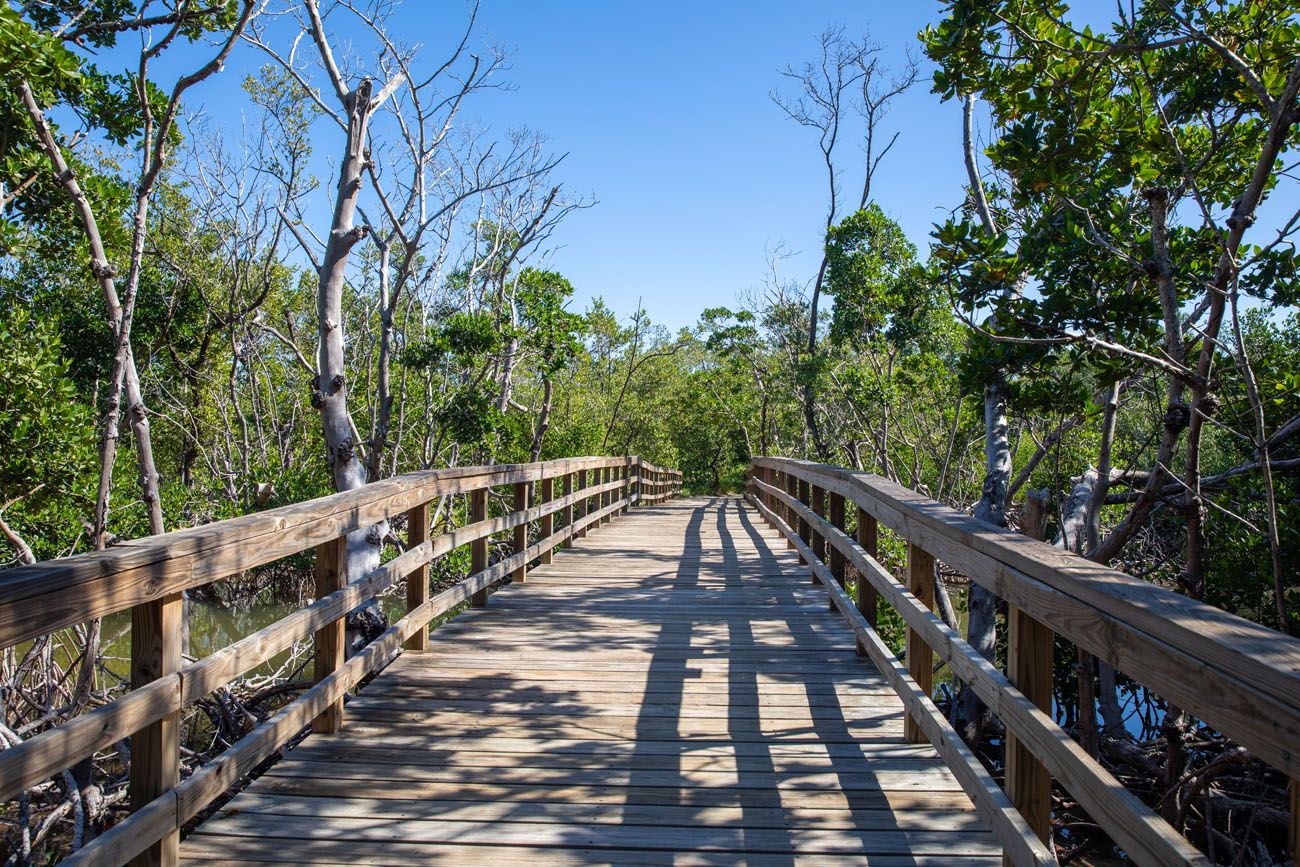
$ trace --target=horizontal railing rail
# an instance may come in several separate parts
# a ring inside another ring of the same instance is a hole
[[[1052,776],[1133,859],[1144,864],[1209,864],[1206,858],[1057,725],[1050,712],[1054,632],[1208,723],[1293,779],[1300,775],[1300,641],[1011,531],[993,527],[875,475],[805,461],[756,457],[749,471],[749,496],[769,522],[784,534],[830,591],[833,604],[845,613],[865,649],[882,670],[901,665],[874,633],[877,600],[883,598],[907,624],[906,669],[893,677],[909,711],[908,739],[931,739],[956,772],[966,761],[948,740],[956,736],[930,700],[935,655],[988,705],[1007,728],[1006,795],[1038,837],[1049,841]],[[936,558],[1008,601],[1008,674],[1003,674],[933,613]],[[877,527],[883,524],[908,543],[908,582],[903,586],[877,562]],[[1019,845],[1020,824],[994,809],[994,826],[1014,863],[1035,863],[1037,855]],[[856,574],[857,604],[847,595],[848,564]],[[857,507],[855,534],[848,534],[846,502]],[[989,807],[988,793],[980,784],[967,792]]]
[[[0,798],[9,799],[127,737],[132,739],[129,793],[132,815],[65,859],[65,864],[176,863],[179,829],[310,725],[317,732],[339,731],[343,721],[343,696],[405,649],[422,650],[427,646],[429,621],[463,604],[486,606],[490,587],[504,581],[524,582],[531,562],[549,563],[552,553],[638,503],[658,503],[681,492],[681,473],[630,456],[573,458],[531,464],[460,468],[412,473],[304,503],[129,542],[107,550],[0,572],[0,649],[70,626],[130,609],[132,616],[131,690],[123,696],[0,752]],[[181,666],[182,592],[310,549],[316,552],[316,599],[312,603],[200,660]],[[308,638],[314,640],[314,685],[182,782],[179,778],[179,716],[184,707],[210,694]],[[344,617],[403,578],[407,580],[407,613],[352,658],[344,659]],[[346,575],[347,534],[406,513],[407,545],[400,555],[360,576]],[[467,544],[471,550],[471,576],[430,598],[428,564]],[[450,495],[469,495],[469,523],[429,539],[430,502]],[[506,484],[513,488],[513,511],[489,517],[489,490]],[[490,564],[489,542],[495,534],[513,532],[512,554]],[[537,541],[528,542],[535,524]]]

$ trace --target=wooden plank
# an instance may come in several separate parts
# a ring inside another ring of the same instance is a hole
[[[489,488],[484,487],[470,492],[470,522],[478,522],[486,520],[488,516]],[[477,574],[488,568],[489,550],[489,538],[479,538],[471,542],[471,573]],[[485,587],[473,595],[470,601],[471,607],[481,608],[487,606],[489,590]]]
[[[959,678],[968,683],[1009,729],[1013,729],[1058,780],[1131,856],[1146,863],[1172,863],[1209,864],[1202,854],[1124,786],[1056,725],[1055,721],[1021,694],[998,669],[972,648],[908,591],[898,586],[879,564],[867,557],[849,537],[831,528],[827,530],[832,543],[840,546],[852,564],[870,579],[881,595],[903,617],[908,627],[922,634],[931,648],[938,651]],[[800,504],[796,508],[810,515]]]
[[[183,853],[197,863],[211,856],[253,862],[336,860],[347,863],[426,861],[507,864],[522,850],[530,863],[759,863],[806,864],[828,863],[994,864],[1001,850],[934,748],[903,743],[903,706],[878,673],[863,667],[851,650],[856,633],[844,627],[807,585],[796,584],[797,555],[776,549],[734,499],[675,500],[679,477],[664,472],[661,505],[628,514],[613,533],[597,534],[530,571],[528,588],[502,587],[489,610],[472,611],[432,634],[427,652],[398,658],[349,705],[347,734],[310,737],[187,839]],[[182,819],[239,768],[232,767],[182,791]],[[586,521],[599,522],[623,509],[629,499],[615,494]],[[276,739],[268,734],[239,760],[251,762]],[[519,565],[513,557],[491,567],[504,576]],[[523,553],[536,557],[545,538]]]
[[[390,659],[410,636],[435,616],[455,607],[509,574],[521,562],[527,562],[547,546],[553,546],[566,530],[475,574],[434,597],[412,611],[301,696],[269,718],[231,748],[198,770],[188,779],[76,852],[66,863],[77,864],[120,863],[146,852],[156,840],[164,839],[283,746],[285,742],[343,698],[343,694]],[[589,516],[588,521],[598,521],[605,515],[603,511]],[[336,558],[341,560],[345,540],[340,540]],[[615,503],[608,508],[617,509],[622,503]]]
[[[1050,630],[1019,609],[1012,607],[1008,609],[1008,677],[1026,697],[1044,712],[1051,713],[1054,636]],[[1040,838],[1046,841],[1051,837],[1052,782],[1050,772],[1012,730],[1008,731],[1006,747],[1006,787],[1011,800]]]
[[[131,686],[140,688],[177,672],[181,663],[184,598],[179,593],[133,607],[131,631]],[[129,799],[132,812],[138,814],[158,797],[167,795],[179,783],[180,715],[178,707],[142,728],[132,736],[129,787]],[[135,867],[178,864],[179,831],[171,829],[129,861]]]
[[[574,481],[576,476],[572,473],[563,475],[563,489],[564,499],[568,504],[563,508],[561,521],[564,528],[571,528],[574,520],[573,496],[575,491]],[[571,548],[573,544],[573,536],[567,534],[561,545],[565,549]]]
[[[576,506],[575,521],[581,522],[591,510],[591,503],[586,493],[587,483],[587,470],[580,470],[577,474],[576,490],[582,495]],[[576,539],[586,538],[587,532],[585,523],[576,531]]]
[[[935,603],[935,560],[931,555],[916,545],[909,543],[907,560],[908,570],[908,588],[919,603],[931,610]],[[932,696],[934,665],[934,653],[923,635],[908,626],[906,633],[906,662],[910,677],[927,696]],[[925,741],[925,734],[914,718],[909,717],[906,726],[906,737],[909,742],[918,743]]]
[[[877,476],[797,461],[763,458],[757,463],[783,466],[792,474],[813,476],[875,514],[878,519],[908,539],[919,542],[945,562],[1083,648],[1229,735],[1262,759],[1294,777],[1300,777],[1300,752],[1290,746],[1300,741],[1300,640],[1004,529],[985,524]]]
[[[428,540],[429,526],[428,503],[422,503],[410,509],[407,514],[407,550],[417,548]],[[429,569],[427,563],[422,563],[413,571],[407,575],[407,591],[406,598],[408,611],[417,608],[427,600],[429,589]],[[420,627],[405,644],[405,649],[415,651],[424,651],[428,642],[428,627]]]
[[[856,603],[865,620],[873,629],[877,627],[878,609],[878,594],[871,582],[855,569]],[[878,558],[878,529],[876,519],[860,507],[856,509],[856,540],[867,555],[874,560]],[[866,655],[866,648],[859,642],[857,646],[859,655]]]
[[[515,513],[525,512],[530,506],[531,485],[527,483],[516,483],[513,488],[513,506]],[[514,527],[513,538],[513,552],[517,553],[528,549],[528,523],[524,522]],[[522,563],[515,569],[511,580],[515,583],[525,583],[527,575],[527,563]]]
[[[809,485],[810,497],[809,504],[813,512],[819,517],[824,519],[827,515],[826,500],[826,491],[818,485]],[[816,525],[810,525],[810,532],[811,538],[810,547],[814,556],[820,561],[825,563],[827,559],[827,551],[824,537],[817,530]],[[820,580],[814,573],[813,580],[815,584]]]
[[[194,837],[194,863],[223,866],[250,863],[300,863],[346,865],[444,864],[459,867],[589,867],[596,864],[623,867],[664,867],[668,865],[747,867],[990,867],[999,863],[997,857],[954,853],[893,855],[853,853],[831,855],[784,852],[777,853],[720,851],[675,852],[660,850],[592,848],[576,844],[562,848],[535,845],[468,845],[452,842],[428,843],[352,840],[306,839],[300,836],[275,837],[273,846],[255,837],[204,834]]]
[[[800,513],[799,514],[797,528],[799,538],[810,551],[811,540],[812,542],[811,527],[807,518]],[[796,478],[798,493],[797,498],[800,503],[807,504],[811,501],[810,486],[806,480]],[[803,554],[804,561],[807,566],[806,554]]]
[[[549,504],[554,498],[554,479],[546,478],[540,482],[540,497],[542,504]],[[554,531],[554,513],[548,513],[539,518],[539,533],[542,538],[549,537]],[[547,565],[551,563],[553,558],[553,548],[547,548],[540,556],[540,565]]]
[[[347,537],[341,537],[320,545],[316,552],[315,575],[315,589],[317,597],[324,597],[344,588],[346,584]],[[344,659],[345,643],[345,620],[341,617],[322,625],[316,630],[314,646],[314,681],[320,682],[340,667]],[[331,733],[341,730],[343,721],[343,700],[341,696],[312,720],[312,731],[318,733]]]
[[[531,481],[576,470],[621,464],[623,458],[587,457],[526,464],[454,468],[411,473],[302,503],[118,544],[109,549],[6,570],[0,581],[0,648],[7,646],[229,576],[314,547],[352,531],[367,527],[440,496],[458,495],[480,487]]]
[[[831,492],[828,496],[829,506],[829,513],[828,518],[832,524],[842,530],[846,529],[845,500],[842,495]],[[830,571],[841,588],[846,588],[846,561],[837,548],[831,546],[828,553]],[[834,604],[830,600],[829,605],[833,610]]]
[[[937,748],[961,783],[962,789],[974,800],[1013,862],[1019,865],[1052,865],[1056,863],[1055,853],[1035,838],[1032,831],[967,746],[934,704],[929,692],[921,688],[863,617],[845,591],[832,581],[826,581],[827,591],[836,601],[840,611],[853,627],[878,670],[889,678],[907,709],[909,718],[915,720],[927,740]],[[827,538],[831,544],[848,539],[847,535],[832,527]],[[778,522],[782,533],[793,540],[797,538],[793,529]],[[814,561],[810,567],[830,574],[825,565]],[[853,560],[852,551],[841,547],[847,557]]]

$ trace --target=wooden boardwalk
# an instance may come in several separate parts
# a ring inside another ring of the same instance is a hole
[[[181,857],[200,863],[547,865],[589,864],[912,865],[1001,864],[1001,850],[933,748],[904,743],[902,704],[882,676],[854,653],[854,636],[781,538],[737,498],[695,498],[632,511],[529,573],[527,583],[498,590],[487,609],[469,611],[432,633],[428,652],[405,653],[347,705],[344,732],[310,737],[184,840]]]

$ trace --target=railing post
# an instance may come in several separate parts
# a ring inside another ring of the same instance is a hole
[[[1039,709],[1051,712],[1054,635],[1051,629],[1011,605],[1007,610],[1008,628],[1008,678]],[[1051,774],[1012,732],[1007,732],[1005,749],[1005,784],[1009,798],[1040,839],[1049,841],[1051,833]],[[1046,498],[1031,494],[1026,500],[1021,529],[1022,533],[1036,539],[1043,538],[1047,519]],[[1080,713],[1090,717],[1095,713],[1094,702],[1081,694]],[[1088,655],[1089,679],[1093,666]]]
[[[540,481],[540,505],[546,505],[554,501],[554,477],[546,477]],[[542,539],[550,537],[554,531],[554,512],[550,512],[540,518],[539,534]],[[544,565],[552,563],[553,547],[548,544],[540,554],[540,563]]]
[[[826,545],[829,550],[829,567],[833,576],[841,588],[846,588],[846,562],[844,556],[836,546],[827,541]],[[831,524],[842,531],[846,529],[845,502],[843,495],[829,491],[829,519]],[[836,608],[833,598],[829,600],[829,606],[832,611]]]
[[[1051,713],[1052,671],[1054,636],[1050,629],[1015,607],[1008,607],[1008,676],[1012,683],[1041,710]],[[1008,731],[1006,745],[1006,787],[1009,798],[1042,841],[1049,841],[1051,833],[1052,782],[1050,773],[1013,733]]]
[[[824,489],[816,485],[810,485],[811,509],[819,518],[826,518],[825,493]],[[810,528],[812,553],[819,562],[826,563],[827,559],[825,537],[815,528]],[[820,578],[814,573],[812,577],[812,583],[821,584]]]
[[[413,548],[427,541],[429,532],[428,503],[421,503],[407,511],[407,549]],[[429,567],[427,561],[407,576],[407,612],[411,611],[424,603],[428,599],[429,579]],[[404,644],[405,649],[413,651],[427,650],[428,636],[427,624],[416,631]]]
[[[878,528],[876,518],[858,506],[857,513],[857,542],[872,560],[878,559]],[[856,580],[857,588],[857,608],[873,629],[877,626],[878,606],[878,592],[866,577],[859,573]],[[858,655],[867,656],[866,649],[860,640],[856,643]]]
[[[787,471],[783,471],[783,475],[785,492],[792,498],[798,499],[798,483],[794,476]],[[787,525],[797,534],[799,530],[799,519],[793,507],[787,504],[784,513]],[[787,538],[787,549],[792,549],[796,547],[792,539]]]
[[[932,610],[935,603],[934,575],[935,563],[933,556],[916,545],[908,542],[908,588],[921,604]],[[906,664],[911,676],[928,697],[932,693],[933,681],[934,653],[921,635],[908,627],[906,634]],[[927,743],[927,737],[909,713],[905,720],[905,740],[910,743]]]
[[[316,550],[315,583],[316,597],[321,598],[346,586],[347,537],[343,536],[321,544]],[[344,660],[345,630],[346,622],[344,618],[340,618],[316,631],[314,645],[314,680],[318,682],[341,666]],[[343,719],[343,699],[342,696],[323,710],[312,722],[312,731],[316,733],[335,733],[341,730]]]
[[[132,607],[131,648],[131,686],[136,689],[179,670],[181,661],[184,607],[183,597],[179,592]],[[179,784],[180,713],[176,710],[132,735],[129,795],[131,811],[135,812]],[[179,828],[169,832],[130,862],[134,867],[169,866],[179,863]]]
[[[773,468],[767,467],[760,467],[758,471],[760,477],[763,482],[770,486],[776,486],[776,472]],[[778,506],[775,496],[769,492],[766,491],[761,494],[762,500],[769,510],[776,514]],[[771,520],[764,518],[770,526],[774,526]]]
[[[571,502],[561,511],[563,524],[569,530],[560,546],[564,548],[572,548],[573,541],[572,528],[575,511]],[[575,474],[571,472],[563,475],[563,493],[566,498],[574,492],[575,488],[574,484]]]
[[[490,536],[486,536],[471,542],[471,574],[477,574],[488,568]],[[488,516],[489,488],[485,487],[470,492],[470,524],[486,520]],[[488,603],[488,588],[485,587],[471,595],[470,606],[476,608],[486,607]]]
[[[811,542],[811,528],[809,523],[803,515],[799,515],[797,521],[799,537],[807,547]],[[797,500],[806,506],[810,503],[810,487],[807,481],[799,478]],[[803,565],[809,565],[801,553],[800,558]]]
[[[613,502],[613,490],[606,490],[601,496],[600,500],[602,509],[608,508]],[[614,468],[607,466],[603,472],[603,484],[607,484],[614,481]],[[602,517],[600,524],[608,524],[612,518],[612,514],[607,514]]]
[[[634,459],[630,456],[625,456],[625,461],[622,471],[623,485],[621,489],[621,497],[625,502],[619,514],[627,514],[631,506],[632,484],[632,470],[634,463]]]
[[[589,496],[584,495],[575,503],[573,520],[578,521],[584,520],[589,511]],[[583,492],[587,486],[587,471],[585,469],[577,471],[576,491]],[[585,538],[587,532],[585,525],[574,533],[574,538]]]
[[[515,512],[523,511],[529,508],[531,485],[527,482],[518,482],[513,485],[513,507]],[[513,527],[513,555],[524,551],[528,548],[529,524],[525,522]],[[527,562],[516,567],[512,574],[512,583],[525,583],[527,575]]]

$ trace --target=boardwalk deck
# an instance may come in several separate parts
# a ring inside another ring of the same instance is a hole
[[[185,840],[180,854],[193,863],[548,865],[588,864],[915,865],[1000,864],[1000,848],[932,747],[904,743],[902,705],[883,678],[854,653],[854,637],[781,539],[737,499],[682,499],[619,517],[617,531],[599,530],[491,598],[488,609],[469,611],[433,633],[428,651],[404,654],[347,706],[344,733],[311,736]]]

